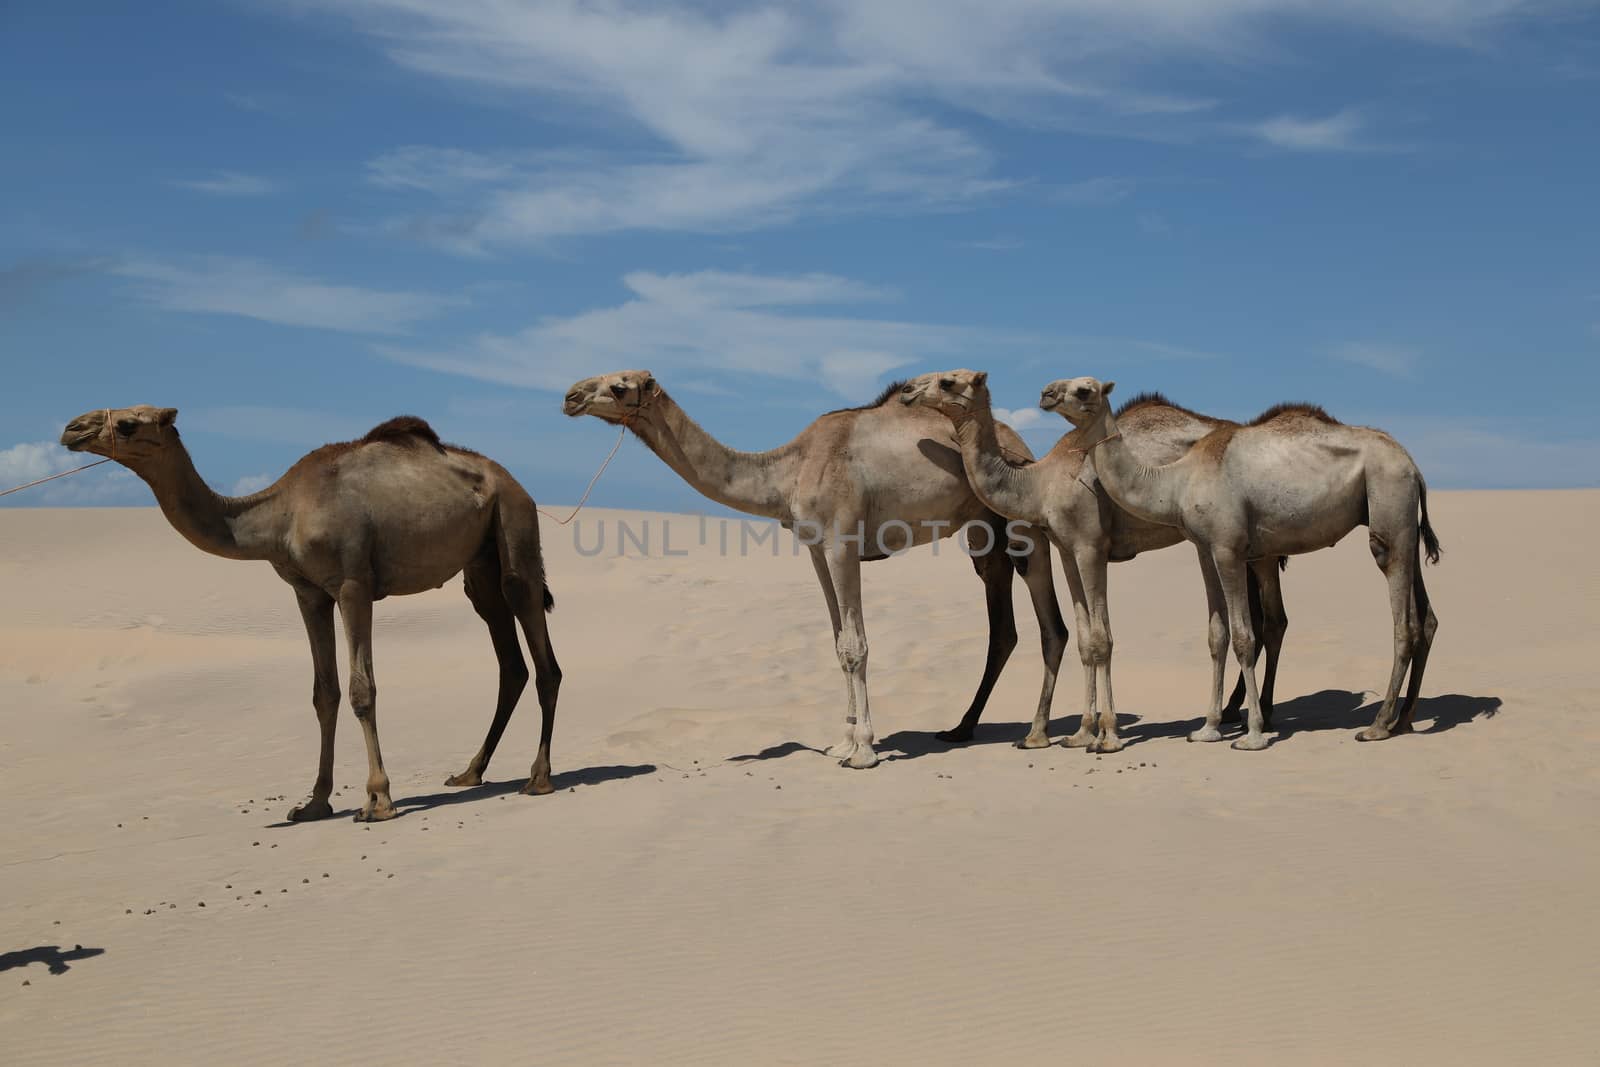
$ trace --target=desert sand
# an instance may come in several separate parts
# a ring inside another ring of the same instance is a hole
[[[0,1028],[6,1063],[998,1063],[1592,1063],[1600,1061],[1600,582],[1591,533],[1600,523],[1600,492],[1434,493],[1430,505],[1446,557],[1425,573],[1441,620],[1414,736],[1358,745],[1392,655],[1385,591],[1360,530],[1328,552],[1295,558],[1284,581],[1290,617],[1273,746],[1258,754],[1184,742],[1208,686],[1203,599],[1192,551],[1183,545],[1112,569],[1117,695],[1129,748],[1116,756],[1017,748],[1039,686],[1038,636],[1018,582],[1019,644],[973,745],[949,748],[931,737],[964,711],[984,659],[981,585],[951,542],[864,570],[879,768],[849,772],[817,751],[838,738],[844,693],[811,566],[767,547],[724,556],[694,518],[586,511],[576,529],[588,547],[607,525],[605,553],[580,556],[570,527],[545,526],[555,648],[565,671],[554,748],[556,794],[519,796],[538,738],[531,686],[480,789],[444,788],[477,747],[493,710],[494,656],[459,585],[378,604],[375,652],[383,744],[400,818],[356,825],[366,758],[347,701],[341,713],[335,820],[292,826],[281,820],[311,785],[317,746],[309,659],[293,596],[266,565],[209,558],[186,544],[153,509],[0,510],[0,910]],[[1064,663],[1053,733],[1070,733],[1081,693],[1075,646]],[[617,521],[651,529],[651,553],[616,554]]]

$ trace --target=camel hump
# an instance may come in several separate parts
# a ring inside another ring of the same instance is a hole
[[[372,429],[361,439],[362,443],[389,442],[400,444],[413,443],[419,439],[442,451],[445,447],[435,430],[422,418],[410,415],[402,415],[385,421]]]
[[[1280,403],[1271,407],[1252,420],[1248,425],[1259,426],[1281,416],[1292,415],[1304,415],[1317,421],[1332,425],[1343,425],[1319,405],[1307,403]]]

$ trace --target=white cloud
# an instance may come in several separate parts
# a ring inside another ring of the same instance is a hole
[[[249,259],[211,257],[183,265],[145,260],[127,260],[110,268],[116,274],[137,281],[142,298],[166,310],[243,316],[277,324],[359,333],[402,334],[413,324],[465,303],[463,298],[423,292],[377,290],[333,284],[285,273]]]
[[[1362,140],[1367,124],[1363,116],[1350,108],[1322,118],[1304,118],[1292,116],[1281,116],[1259,122],[1247,127],[1247,132],[1273,146],[1289,150],[1317,152],[1369,150],[1371,146]]]
[[[110,463],[92,470],[15,493],[0,499],[0,505],[19,506],[56,506],[148,502],[147,489],[142,500],[143,483],[124,468]],[[68,471],[94,461],[98,457],[69,452],[56,441],[20,443],[0,451],[0,489],[6,489]]]
[[[1026,407],[1018,409],[997,408],[993,408],[993,415],[998,421],[1008,424],[1015,430],[1022,432],[1039,429],[1048,428],[1042,425],[1042,411],[1036,407]]]
[[[1122,201],[1133,193],[1137,184],[1133,179],[1114,177],[1099,177],[1053,187],[1052,193],[1055,198],[1068,203],[1088,205],[1106,205]]]
[[[1420,359],[1420,352],[1413,347],[1375,342],[1345,342],[1334,347],[1333,354],[1338,359],[1375,370],[1394,377],[1409,378],[1415,377]]]
[[[1018,250],[1026,246],[1026,242],[1019,238],[1012,236],[998,236],[991,238],[955,242],[958,247],[970,248],[975,250],[1001,252]]]
[[[1169,233],[1171,229],[1170,224],[1164,216],[1156,212],[1141,212],[1136,217],[1137,224],[1142,232],[1148,235],[1158,236]]]
[[[221,171],[209,177],[193,179],[174,179],[169,183],[174,186],[215,196],[232,197],[264,196],[277,191],[277,185],[264,177],[232,171]]]
[[[659,371],[727,371],[822,383],[842,396],[857,398],[888,372],[922,357],[965,352],[982,343],[991,347],[1021,340],[994,332],[880,319],[816,314],[828,305],[885,299],[884,290],[840,277],[816,274],[784,277],[704,271],[690,274],[629,273],[622,280],[632,297],[620,305],[544,319],[512,335],[482,334],[456,349],[429,351],[381,345],[380,352],[401,362],[493,381],[545,389],[564,389],[581,377],[629,366]]]
[[[232,487],[231,495],[238,496],[245,496],[261,491],[274,483],[278,479],[274,475],[264,473],[244,476],[238,479]]]
[[[541,122],[556,116],[586,131],[602,129],[617,154],[553,160],[416,145],[373,159],[369,176],[386,187],[444,197],[443,218],[406,218],[390,225],[460,250],[627,230],[729,231],[862,208],[926,210],[964,203],[1017,184],[997,175],[988,150],[948,118],[954,110],[1021,125],[1170,138],[1246,133],[1284,148],[1332,150],[1356,146],[1363,119],[1348,110],[1325,118],[1282,116],[1244,125],[1213,119],[1217,102],[1171,92],[1173,61],[1237,66],[1241,59],[1286,62],[1288,31],[1332,25],[1442,45],[1474,44],[1502,23],[1560,6],[1561,0],[1162,0],[833,0],[807,5],[777,5],[758,0],[643,3],[515,0],[332,0],[321,9],[341,12],[396,63],[428,76],[531,97]],[[1119,179],[1093,179],[1062,194],[1096,204],[1127,195]]]

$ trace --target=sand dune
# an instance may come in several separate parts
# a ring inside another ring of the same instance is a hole
[[[865,569],[874,717],[886,762],[852,773],[816,752],[839,734],[843,691],[812,570],[802,559],[724,556],[674,516],[674,556],[579,556],[570,528],[546,527],[555,646],[565,674],[556,734],[554,796],[517,795],[536,746],[538,713],[530,688],[481,789],[447,790],[488,726],[496,681],[487,636],[458,586],[378,605],[376,664],[383,745],[401,818],[371,827],[350,823],[366,770],[359,729],[342,712],[334,821],[288,827],[281,819],[312,783],[316,746],[310,666],[293,598],[267,566],[204,557],[148,510],[0,511],[0,887],[0,1029],[9,1063],[457,1062],[510,1056],[553,1063],[1594,1063],[1600,1056],[1600,855],[1600,717],[1600,581],[1587,534],[1600,522],[1600,492],[1438,493],[1430,503],[1447,555],[1427,576],[1441,620],[1415,736],[1361,746],[1391,655],[1385,591],[1361,537],[1292,563],[1285,586],[1291,622],[1280,680],[1277,742],[1261,754],[1184,743],[1208,681],[1202,595],[1191,551],[1181,547],[1112,569],[1118,700],[1130,746],[1118,756],[1015,749],[1038,692],[1038,642],[1019,582],[1021,641],[974,744],[952,750],[931,738],[964,711],[984,659],[981,584],[951,544]],[[1069,650],[1056,705],[1056,735],[1079,710],[1076,649]],[[586,511],[579,535],[592,546],[598,522],[662,523],[670,517]]]

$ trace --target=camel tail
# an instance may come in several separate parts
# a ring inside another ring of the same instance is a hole
[[[1286,571],[1289,564],[1289,557],[1285,555],[1278,558],[1278,565],[1280,572]]]
[[[546,583],[543,587],[543,606],[546,613],[553,612],[555,601],[552,593]]]
[[[1439,540],[1431,525],[1428,512],[1426,494],[1426,484],[1419,476],[1420,531],[1427,561],[1431,564],[1438,564],[1442,551]]]

